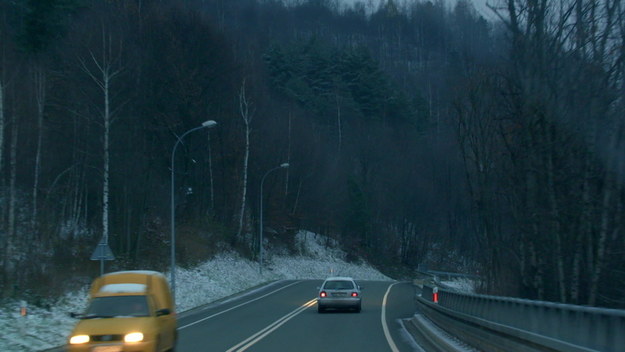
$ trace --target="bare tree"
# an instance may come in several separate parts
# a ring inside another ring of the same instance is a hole
[[[214,210],[214,186],[213,167],[213,163],[211,145],[210,130],[207,130],[207,136],[208,154],[209,178],[210,198],[209,213],[212,217]]]
[[[291,163],[291,159],[292,137],[292,113],[293,112],[289,111],[288,120],[288,135],[287,152],[286,163],[290,164]],[[288,167],[285,171],[286,172],[285,179],[285,189],[284,193],[285,197],[288,195],[289,189],[289,178],[290,174],[289,169]]]
[[[17,156],[18,134],[19,132],[17,114],[13,112],[11,120],[11,137],[9,153],[9,170],[10,174],[9,182],[8,217],[8,227],[6,232],[5,249],[5,270],[9,273],[9,277],[17,275],[16,252],[18,247],[16,235],[17,237],[17,187],[16,183],[17,179]],[[11,293],[12,289],[6,291],[7,295]]]
[[[512,206],[520,213],[519,224],[527,225],[529,237],[521,243],[521,268],[536,267],[530,271],[539,277],[534,283],[551,286],[549,291],[557,293],[557,301],[596,304],[599,286],[609,254],[609,240],[618,230],[614,209],[622,203],[622,196],[615,195],[619,188],[613,174],[621,168],[620,159],[609,155],[620,146],[616,131],[622,130],[621,113],[617,113],[618,93],[622,88],[622,32],[625,16],[620,0],[565,0],[557,2],[542,0],[504,0],[501,7],[491,7],[508,28],[513,42],[508,76],[509,82],[510,120],[519,126],[514,136],[519,150],[509,149],[511,160],[519,165],[512,174],[517,181],[515,187],[526,195],[516,197],[524,206]]]
[[[111,105],[111,84],[114,78],[122,72],[122,68],[120,66],[121,40],[119,44],[118,52],[114,54],[113,42],[112,35],[103,29],[102,32],[102,51],[101,58],[97,59],[94,53],[90,50],[90,58],[95,68],[89,68],[84,59],[79,59],[83,70],[96,84],[103,94],[103,111],[101,111],[101,116],[103,123],[103,174],[102,197],[102,241],[108,245],[109,229],[109,191],[110,147],[109,142],[111,125],[117,109],[112,110]]]
[[[4,141],[5,117],[4,113],[5,109],[4,102],[4,86],[2,81],[0,78],[0,175],[3,175],[4,161],[3,154],[4,156]],[[3,258],[2,262],[4,270],[3,274],[5,282],[9,282],[7,276],[9,272],[8,263],[10,252],[10,239],[8,235],[5,228],[5,234],[2,242],[3,254]],[[4,224],[5,204],[4,197],[3,195],[3,200],[0,201],[0,218]],[[4,195],[4,182],[1,182],[2,186],[2,190],[0,194]]]
[[[243,162],[243,174],[241,198],[241,204],[238,223],[238,228],[236,240],[238,241],[241,238],[243,229],[243,223],[246,206],[247,184],[250,147],[250,143],[251,123],[253,115],[253,111],[250,112],[251,104],[246,96],[245,85],[245,80],[243,80],[239,94],[239,111],[245,127],[245,148]]]
[[[35,98],[37,110],[37,142],[35,159],[34,178],[32,196],[32,204],[31,227],[34,229],[37,223],[38,199],[38,194],[41,164],[41,158],[43,134],[43,121],[46,96],[46,78],[42,68],[37,68],[34,72],[34,82]]]
[[[502,247],[495,227],[497,195],[494,191],[497,182],[498,150],[501,144],[498,131],[498,107],[493,96],[497,83],[497,79],[486,79],[491,73],[485,72],[478,72],[474,80],[465,87],[468,96],[459,98],[455,104],[455,110],[458,122],[458,134],[462,157],[464,161],[466,178],[469,192],[477,218],[476,232],[481,242],[481,247],[485,250],[484,261],[491,274],[488,278],[489,289],[494,288],[499,279],[499,272],[501,255],[500,251]]]
[[[4,92],[4,85],[2,79],[0,79],[0,174],[1,176],[4,168],[4,148],[5,122],[5,115]],[[0,219],[4,219],[4,212],[2,208],[3,202],[0,201]]]

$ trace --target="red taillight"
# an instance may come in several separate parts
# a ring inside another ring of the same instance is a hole
[[[323,297],[327,297],[327,295],[325,291],[321,291],[323,292],[320,292],[320,297],[325,298]]]
[[[356,292],[352,292],[351,296],[354,297],[358,297],[358,293]]]

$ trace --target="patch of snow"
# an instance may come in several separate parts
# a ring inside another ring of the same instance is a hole
[[[477,283],[473,280],[466,278],[457,278],[452,280],[440,281],[443,285],[449,288],[462,292],[469,293],[476,293],[476,287]]]
[[[59,235],[61,239],[66,240],[78,238],[88,238],[93,233],[88,228],[84,222],[85,221],[66,221],[60,225],[59,231]]]
[[[232,252],[226,252],[218,255],[211,260],[191,269],[177,269],[176,274],[176,311],[181,312],[230,295],[277,278],[266,274],[261,277],[258,272],[258,264],[243,258]]]
[[[300,231],[295,236],[295,244],[299,251],[300,255],[312,258],[329,258],[329,257],[341,260],[345,259],[346,254],[340,249],[337,241],[333,239],[307,231]]]
[[[69,312],[83,312],[87,304],[88,290],[84,288],[78,291],[67,294],[58,300],[57,304],[48,309],[36,307],[26,307],[27,316],[21,316],[20,312],[22,307],[19,301],[11,302],[2,306],[0,310],[0,331],[2,331],[2,338],[0,338],[0,351],[37,351],[64,344],[73,327],[76,323],[76,319],[70,317]]]

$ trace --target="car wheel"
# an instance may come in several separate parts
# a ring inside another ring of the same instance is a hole
[[[355,311],[357,312],[355,313],[360,313],[361,311],[361,304],[358,304],[356,307]]]
[[[318,313],[323,313],[325,312],[325,308],[322,307],[318,305]]]

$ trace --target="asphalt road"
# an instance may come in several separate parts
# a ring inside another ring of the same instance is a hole
[[[414,286],[409,283],[358,281],[362,287],[362,313],[346,312],[335,312],[317,313],[316,302],[317,287],[322,283],[319,279],[298,281],[281,281],[226,301],[213,304],[181,314],[179,318],[179,334],[177,352],[221,351],[233,352],[248,351],[372,351],[376,352],[393,351],[421,351],[402,327],[401,319],[410,318],[415,313],[414,298]]]

